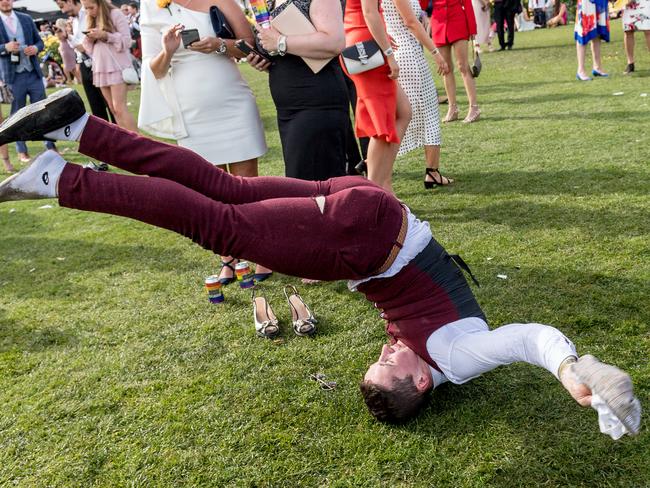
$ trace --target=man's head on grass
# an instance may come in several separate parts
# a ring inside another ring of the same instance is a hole
[[[383,346],[379,359],[369,367],[360,386],[365,401],[371,414],[378,420],[393,423],[397,423],[405,421],[416,415],[425,402],[433,385],[433,381],[428,364],[399,340],[396,344]]]

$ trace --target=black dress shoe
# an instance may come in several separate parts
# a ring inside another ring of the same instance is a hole
[[[26,141],[47,140],[44,134],[62,128],[83,116],[86,112],[82,99],[73,89],[64,89],[54,93],[45,99],[31,104],[21,109],[5,121],[0,127],[0,146],[12,142],[21,140]]]
[[[512,45],[508,45],[507,48],[508,50],[512,50],[513,45],[512,47]]]

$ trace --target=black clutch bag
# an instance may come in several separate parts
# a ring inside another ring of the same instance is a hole
[[[213,5],[209,10],[209,14],[214,31],[216,36],[222,39],[236,39],[234,32],[227,21],[226,17],[223,13],[218,7]]]
[[[385,60],[382,52],[378,44],[373,39],[368,41],[358,42],[351,46],[345,48],[340,55],[348,74],[353,75],[357,74],[377,68],[385,64]]]

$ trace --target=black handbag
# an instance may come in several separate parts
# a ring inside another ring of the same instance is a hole
[[[217,6],[214,5],[209,8],[209,14],[212,25],[214,31],[216,36],[222,39],[235,39],[236,37],[231,27],[228,22],[226,17],[223,13]]]
[[[353,75],[374,69],[384,65],[385,61],[383,54],[378,44],[373,39],[368,41],[358,42],[351,46],[345,48],[341,54],[341,58],[349,75]]]
[[[473,78],[477,78],[479,76],[482,69],[482,63],[480,57],[478,53],[475,53],[475,56],[473,62],[471,66],[471,73]]]

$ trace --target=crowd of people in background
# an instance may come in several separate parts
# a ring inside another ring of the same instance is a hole
[[[82,83],[92,114],[128,129],[170,138],[239,176],[258,175],[258,158],[267,152],[264,131],[254,96],[234,61],[243,61],[268,74],[270,92],[275,106],[286,176],[310,180],[323,180],[345,174],[366,174],[368,178],[391,191],[393,166],[398,156],[423,147],[426,188],[452,184],[454,179],[441,175],[441,124],[459,120],[455,70],[459,71],[468,104],[464,123],[474,123],[481,118],[476,83],[471,68],[471,51],[513,50],[516,31],[556,27],[569,23],[569,6],[560,0],[441,0],[351,0],[336,2],[325,0],[266,0],[273,19],[292,5],[313,25],[314,33],[285,36],[273,26],[255,31],[248,4],[235,0],[151,0],[114,5],[108,0],[54,0],[62,18],[37,24],[27,15],[13,10],[13,0],[0,0],[0,63],[1,71],[0,102],[10,104],[12,112],[45,96],[44,88]],[[650,51],[650,0],[620,0],[612,7],[604,0],[577,0],[574,32],[578,64],[576,79],[583,81],[609,76],[602,65],[601,42],[608,42],[611,12],[621,12],[627,63],[624,74],[634,73],[635,31],[642,31]],[[377,42],[386,63],[377,69],[351,75],[337,59],[344,47],[370,39]],[[127,106],[128,85],[123,70],[133,66],[141,77],[142,85],[138,124]],[[214,4],[224,12],[236,39],[223,39],[215,35],[209,11]],[[430,52],[447,95],[439,98],[425,53]],[[237,257],[223,256],[222,282],[233,281]],[[181,41],[181,30],[198,28],[199,40],[185,47]],[[244,53],[234,45],[239,38],[270,57]],[[6,147],[0,149],[5,171],[14,172]],[[26,146],[19,142],[16,150],[22,163],[30,159]],[[438,101],[448,104],[447,113],[440,119]],[[591,48],[592,70],[586,68],[587,44]],[[259,268],[258,278],[269,277],[271,270]]]

